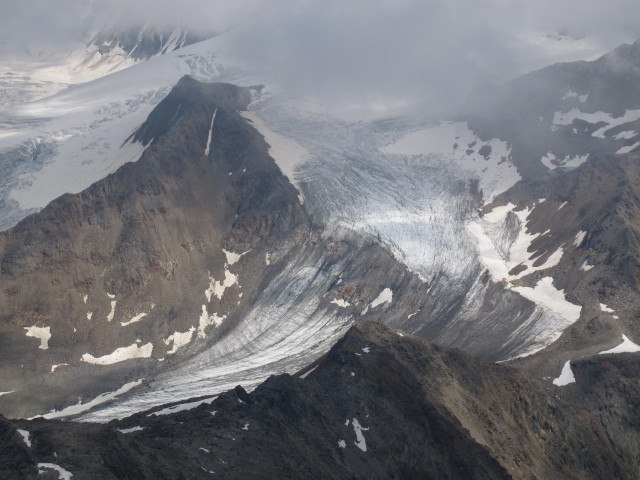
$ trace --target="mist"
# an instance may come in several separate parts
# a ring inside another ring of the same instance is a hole
[[[165,0],[115,1],[59,0],[53,1],[3,1],[3,14],[0,20],[0,54],[6,56],[21,51],[74,41],[104,27],[148,25],[167,27],[177,25],[199,31],[223,33],[229,37],[227,44],[229,54],[239,61],[268,72],[277,87],[294,95],[314,101],[330,110],[357,113],[367,111],[390,113],[418,107],[437,112],[458,108],[472,89],[484,84],[495,84],[555,62],[594,58],[622,43],[634,41],[640,34],[636,19],[640,13],[640,3],[635,0],[617,0],[612,2],[500,0],[350,0],[245,0],[241,2],[193,0],[170,2]]]

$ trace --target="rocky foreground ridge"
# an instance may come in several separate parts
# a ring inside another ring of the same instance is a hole
[[[356,325],[321,359],[296,376],[284,375],[271,377],[250,394],[238,387],[215,398],[168,408],[161,407],[104,425],[43,420],[1,420],[1,460],[3,478],[47,478],[39,469],[55,479],[60,468],[79,479],[204,478],[474,478],[595,478],[638,478],[637,416],[632,407],[638,396],[639,361],[632,355],[610,355],[589,358],[575,365],[577,384],[547,394],[540,383],[511,368],[476,359],[456,350],[439,347],[375,322]]]

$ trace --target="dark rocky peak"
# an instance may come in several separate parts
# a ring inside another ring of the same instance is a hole
[[[196,114],[199,122],[204,114],[211,120],[214,111],[218,109],[229,111],[245,110],[251,99],[250,89],[224,83],[209,84],[200,82],[185,74],[171,91],[154,109],[146,120],[132,136],[133,140],[140,142],[146,145],[165,134],[183,116]]]
[[[263,137],[237,112],[251,100],[249,90],[226,84],[202,84],[186,76],[151,114],[135,135],[148,146],[138,161],[129,163],[77,195],[66,194],[0,235],[0,371],[4,392],[14,391],[0,397],[0,412],[10,416],[32,416],[86,401],[166,369],[206,348],[229,332],[243,318],[268,281],[281,267],[278,262],[308,237],[308,220],[295,190],[270,157]],[[270,266],[264,260],[270,252],[279,252]],[[35,395],[44,388],[47,394]]]

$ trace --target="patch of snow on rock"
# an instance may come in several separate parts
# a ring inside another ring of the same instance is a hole
[[[164,343],[168,346],[173,342],[172,348],[166,352],[168,354],[172,354],[176,353],[178,349],[190,343],[193,337],[195,331],[195,327],[191,327],[190,329],[185,332],[179,332],[177,331],[164,340]]]
[[[81,361],[88,363],[100,365],[108,365],[132,359],[141,358],[148,358],[152,356],[153,344],[150,342],[140,347],[134,343],[134,344],[124,347],[117,348],[116,350],[109,354],[103,356],[97,357],[87,353],[82,356]]]
[[[611,114],[604,112],[584,113],[578,109],[574,108],[567,112],[555,112],[553,119],[553,126],[571,125],[576,120],[583,120],[591,124],[605,123],[606,125],[593,132],[592,136],[597,138],[604,139],[606,131],[617,126],[636,121],[640,119],[640,109],[632,110],[626,110],[624,115],[619,117],[615,117]]]
[[[145,427],[137,426],[133,427],[124,429],[117,429],[119,432],[125,434],[143,430],[145,429]]]
[[[623,154],[628,153],[634,150],[639,146],[640,146],[640,141],[638,141],[633,144],[628,146],[624,146],[617,150],[616,154]]]
[[[224,249],[222,250],[225,255],[228,265],[232,265],[236,263],[242,256],[250,252],[251,250],[238,254],[233,252],[228,251]]]
[[[201,405],[206,404],[211,404],[218,396],[212,396],[212,397],[201,400],[190,402],[183,403],[169,407],[163,409],[149,414],[148,413],[147,417],[156,416],[160,416],[169,415],[175,413],[194,409]]]
[[[57,472],[59,480],[70,480],[73,476],[73,474],[56,464],[50,463],[38,463],[38,473],[40,474],[47,473],[47,470],[53,470]]]
[[[21,429],[17,429],[17,431],[21,436],[24,442],[27,446],[27,447],[31,447],[32,446],[30,436],[30,432],[26,430]]]
[[[594,266],[595,265],[590,265],[586,259],[581,266],[580,269],[580,270],[585,271],[585,272],[591,270]]]
[[[44,327],[30,326],[32,327],[22,327],[27,331],[26,336],[32,337],[40,339],[40,344],[38,348],[44,350],[48,349],[48,341],[51,339],[50,326]]]
[[[615,311],[607,306],[606,304],[600,303],[599,305],[601,310],[604,312],[610,313],[614,313]]]
[[[338,305],[336,306],[343,308],[350,307],[351,305],[350,303],[343,299],[335,299],[330,302],[332,304]]]
[[[214,124],[215,117],[217,112],[217,109],[215,109],[212,116],[207,142],[206,146],[204,150],[204,155],[207,156],[209,155],[211,142],[212,140],[212,136]]]
[[[130,324],[135,323],[139,321],[148,315],[147,313],[141,313],[133,317],[127,322],[121,322],[121,326],[126,326]]]
[[[570,361],[567,361],[564,365],[562,369],[561,373],[558,377],[553,380],[553,384],[557,386],[564,386],[575,382],[575,378],[573,372],[571,368]]]
[[[203,339],[207,337],[205,331],[207,327],[212,326],[219,327],[226,316],[219,317],[217,313],[209,314],[206,305],[202,304],[202,312],[199,319],[198,332],[198,337]]]
[[[600,355],[605,354],[631,353],[640,352],[640,346],[629,340],[627,336],[623,334],[622,337],[623,340],[621,344],[608,350],[603,351],[599,353]]]
[[[391,303],[393,299],[393,291],[389,288],[384,288],[376,298],[371,302],[370,307],[375,308],[380,305],[386,303]]]
[[[355,445],[365,453],[367,449],[366,441],[362,432],[370,430],[367,428],[363,428],[355,417],[352,421],[352,423],[356,437]]]
[[[574,242],[574,246],[579,247],[582,243],[584,239],[587,232],[583,231],[580,231],[576,236]]]
[[[78,414],[86,411],[102,403],[104,403],[114,399],[119,396],[129,391],[142,383],[142,378],[135,381],[127,383],[114,392],[109,392],[101,394],[85,404],[78,402],[78,404],[69,406],[60,411],[54,410],[42,416],[44,418],[48,419],[65,417]]]

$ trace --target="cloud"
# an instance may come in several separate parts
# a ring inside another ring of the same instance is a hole
[[[391,110],[416,105],[436,111],[460,104],[470,90],[479,84],[500,82],[552,62],[594,57],[615,46],[640,36],[636,20],[640,12],[640,3],[635,0],[615,0],[611,2],[585,2],[581,0],[319,0],[180,0],[95,1],[79,0],[9,0],[4,2],[0,30],[3,34],[1,54],[38,42],[49,45],[73,39],[106,24],[125,25],[147,24],[165,26],[179,24],[198,30],[232,31],[230,51],[236,58],[271,72],[275,82],[293,94],[315,99],[333,109],[365,109]]]

